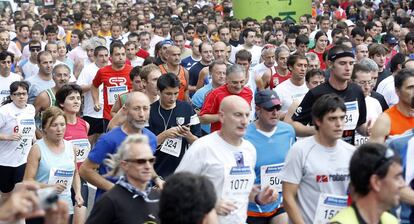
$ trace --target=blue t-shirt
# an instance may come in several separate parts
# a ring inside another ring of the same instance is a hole
[[[286,155],[291,146],[295,141],[295,132],[292,126],[282,121],[278,121],[276,130],[270,138],[257,131],[255,123],[252,123],[248,125],[246,133],[245,138],[249,141],[255,146],[257,154],[257,159],[256,163],[255,170],[256,175],[255,184],[259,185],[261,184],[260,180],[261,166],[265,165],[276,164],[284,163]],[[276,202],[261,206],[255,203],[249,202],[248,210],[254,212],[271,212],[280,207],[282,200],[282,194],[283,193],[279,192],[279,196]]]
[[[204,103],[206,95],[212,91],[213,89],[212,83],[209,83],[200,89],[196,91],[191,100],[195,109],[201,110],[202,107]],[[201,128],[204,132],[209,133],[210,133],[210,124],[201,124]]]
[[[185,69],[189,70],[193,65],[199,61],[199,60],[192,59],[194,58],[191,55],[181,60],[181,64]]]
[[[98,172],[100,175],[104,175],[109,172],[109,168],[103,164],[104,159],[108,158],[108,154],[113,154],[117,152],[118,148],[128,135],[122,131],[121,126],[113,129],[109,132],[101,136],[98,140],[94,147],[90,152],[88,156],[89,160],[94,163],[99,164]],[[153,153],[155,153],[157,145],[157,140],[155,135],[147,128],[142,129],[142,133],[148,137],[150,146]],[[98,188],[96,194],[96,199],[104,192],[103,190]]]
[[[199,74],[202,69],[208,66],[209,65],[204,65],[200,62],[194,64],[189,71],[189,81],[188,85],[195,86],[196,86],[199,78]],[[204,84],[209,84],[208,83],[208,77],[207,79],[207,83],[206,83],[206,79],[204,79]],[[194,93],[195,92],[190,92],[190,98]]]

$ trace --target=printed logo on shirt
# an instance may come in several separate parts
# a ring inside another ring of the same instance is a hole
[[[116,86],[121,86],[126,85],[127,81],[125,77],[112,77],[109,79],[109,83]]]
[[[298,107],[295,112],[295,115],[298,116],[299,116],[299,115],[302,111],[302,107]]]
[[[316,175],[316,182],[319,183],[335,182],[339,182],[348,181],[350,179],[350,175],[348,174],[332,174],[328,175]]]
[[[244,160],[243,153],[239,151],[240,152],[236,152],[232,153],[234,154],[234,157],[236,161],[237,167],[242,167],[246,166],[244,164]]]

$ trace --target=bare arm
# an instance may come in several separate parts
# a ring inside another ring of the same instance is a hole
[[[316,130],[314,126],[306,126],[301,123],[297,121],[293,121],[292,125],[294,128],[297,136],[300,137],[305,137],[310,136],[316,134]]]
[[[113,118],[122,107],[121,103],[121,99],[120,96],[118,96],[116,101],[112,108],[110,113]]]
[[[72,185],[73,189],[75,193],[75,196],[76,204],[81,205],[83,204],[83,200],[81,194],[81,183],[77,167],[76,157],[76,153],[78,149],[75,146],[74,148],[74,162],[75,168]]]
[[[99,89],[97,88],[93,85],[91,85],[91,92],[94,104],[94,105],[99,104]]]
[[[29,153],[27,161],[24,175],[23,180],[26,181],[34,181],[39,184],[39,187],[44,188],[52,186],[52,185],[36,182],[35,178],[38,170],[39,162],[41,158],[40,153],[40,151],[37,145],[33,145]]]
[[[369,139],[370,142],[383,143],[384,143],[386,138],[389,134],[391,125],[389,116],[385,113],[382,113],[377,119],[374,124],[372,128],[371,135]]]
[[[282,182],[282,190],[284,202],[284,207],[292,223],[297,224],[305,224],[305,223],[302,216],[301,215],[299,208],[296,202],[296,198],[299,185],[286,182]]]
[[[49,107],[50,104],[50,100],[47,93],[44,91],[42,91],[36,98],[34,104],[36,115],[38,115],[44,110]]]
[[[116,127],[118,127],[124,124],[126,120],[126,114],[124,110],[122,109],[116,113],[110,121],[108,125],[108,130],[110,130]]]
[[[99,165],[93,162],[88,159],[86,159],[82,164],[79,171],[80,176],[88,182],[97,187],[106,191],[111,189],[114,185],[114,184],[104,178],[99,174],[97,172],[98,167],[99,169]]]
[[[271,77],[272,73],[271,75],[271,71],[269,68],[261,77],[260,87],[258,84],[258,89],[261,90],[266,89],[269,85]]]
[[[91,90],[92,84],[88,85],[80,85],[83,93],[85,93]]]
[[[406,186],[400,190],[401,200],[402,202],[412,205],[414,205],[414,190],[409,187],[410,186]]]
[[[199,116],[200,123],[203,124],[208,124],[216,122],[220,121],[219,120],[219,115],[217,114],[206,114]]]
[[[189,84],[188,86],[189,80],[189,72],[185,69],[184,68],[184,73],[187,85],[185,89],[185,101],[190,102],[191,102],[191,100],[189,96]]]
[[[293,122],[292,117],[300,103],[297,101],[293,101],[285,115],[283,121],[289,123],[289,124],[293,124],[294,120]]]
[[[204,85],[204,80],[206,76],[207,76],[209,72],[209,68],[207,67],[206,67],[202,69],[199,74],[198,81],[196,86],[196,90],[197,90],[203,87]]]

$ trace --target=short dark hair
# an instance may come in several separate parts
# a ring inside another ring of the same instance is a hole
[[[324,72],[322,70],[318,69],[313,69],[309,70],[306,72],[305,79],[306,82],[309,82],[311,78],[317,75],[325,76]]]
[[[142,68],[139,66],[135,66],[130,72],[129,74],[131,82],[132,82],[135,77],[140,76],[140,75]]]
[[[414,32],[410,32],[406,34],[405,38],[405,42],[407,45],[410,41],[413,42],[414,42]]]
[[[157,87],[160,92],[167,88],[179,88],[180,86],[180,81],[177,76],[173,73],[167,73],[165,74],[160,76],[158,80],[157,81]]]
[[[368,194],[370,190],[370,177],[375,174],[379,176],[379,178],[383,178],[387,175],[389,168],[394,162],[400,164],[401,164],[401,161],[397,154],[393,155],[392,150],[381,144],[375,143],[367,143],[360,146],[354,153],[351,159],[349,169],[350,173],[351,185],[353,186],[353,190],[360,195],[364,196]]]
[[[405,55],[401,53],[398,53],[394,55],[390,61],[390,69],[391,73],[395,73],[393,72],[397,71],[398,67],[399,64],[403,64],[405,60]]]
[[[215,191],[214,186],[210,180],[203,176],[184,172],[180,173],[177,173],[169,177],[166,182],[159,201],[159,215],[161,223],[178,224],[199,224],[207,214],[214,209],[217,198]]]
[[[125,49],[124,43],[123,45],[121,41],[113,41],[110,45],[110,55],[112,56],[114,52],[115,47],[116,48],[120,48],[120,49],[124,48]]]
[[[357,28],[356,26],[353,30],[352,28],[351,35],[354,39],[355,38],[357,34],[358,35],[362,37],[365,37],[366,32],[365,32],[363,28],[357,26]]]
[[[308,59],[303,55],[295,54],[291,55],[290,55],[287,60],[287,64],[288,68],[291,67],[293,67],[296,62],[301,59],[306,60],[308,63]]]
[[[0,60],[4,61],[2,60],[5,60],[9,55],[11,58],[12,64],[14,61],[14,54],[10,52],[6,51],[1,51],[0,54]]]
[[[252,32],[257,33],[256,30],[255,30],[251,28],[247,28],[243,30],[242,35],[245,39],[247,37],[249,32]]]
[[[46,36],[48,33],[56,33],[57,35],[58,31],[58,26],[53,24],[51,25],[46,26],[45,31]]]
[[[63,106],[60,105],[65,103],[66,97],[73,93],[79,93],[82,97],[82,90],[80,86],[76,84],[65,84],[57,91],[55,96],[56,98],[56,103],[59,108],[63,109]]]
[[[315,125],[316,130],[319,130],[319,128],[316,124],[315,120],[322,120],[325,115],[338,109],[342,110],[342,111],[346,112],[346,108],[344,100],[336,94],[332,93],[333,94],[326,94],[318,98],[314,104],[313,104],[311,112],[314,125]]]
[[[401,89],[401,88],[406,80],[411,77],[414,77],[414,70],[405,68],[399,71],[398,71],[394,78],[395,89]]]
[[[104,46],[97,46],[94,50],[94,56],[96,57],[100,51],[108,51],[108,49]]]
[[[252,58],[252,54],[248,51],[244,49],[243,49],[241,50],[240,50],[236,53],[235,58],[236,62],[238,60],[236,59],[242,60],[246,60],[250,62],[251,62]]]

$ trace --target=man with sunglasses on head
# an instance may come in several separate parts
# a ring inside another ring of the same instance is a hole
[[[30,53],[30,57],[26,59],[21,60],[19,64],[20,69],[23,76],[26,79],[38,73],[39,69],[37,60],[37,56],[40,51],[41,51],[42,47],[41,42],[36,40],[31,40],[28,45],[28,46]]]
[[[108,157],[108,156],[117,152],[118,148],[126,137],[133,134],[142,134],[147,136],[153,153],[155,152],[157,143],[156,136],[149,130],[144,127],[148,124],[150,106],[150,102],[148,98],[144,93],[138,92],[130,92],[122,109],[125,110],[126,117],[126,122],[120,127],[115,128],[100,137],[94,147],[89,154],[88,157],[81,166],[79,173],[85,180],[98,188],[96,194],[96,199],[103,194],[104,191],[108,191],[114,186],[113,179],[110,178],[106,179],[105,176],[108,171],[108,167],[104,162]]]
[[[354,197],[354,203],[349,207],[341,211],[331,220],[330,224],[343,224],[348,223],[352,224],[365,223],[378,223],[395,224],[399,223],[398,219],[388,212],[400,204],[400,192],[404,187],[403,171],[400,157],[395,154],[392,150],[383,145],[374,143],[368,143],[359,147],[351,158],[349,170],[352,189],[352,193]]]
[[[138,134],[134,134],[127,137],[123,142],[116,153],[106,160],[106,164],[111,164],[112,170],[110,174],[114,176],[122,175],[113,188],[106,193],[94,206],[86,222],[87,224],[98,223],[106,224],[115,223],[123,224],[136,223],[158,223],[158,204],[160,193],[152,188],[150,184],[154,170],[153,166],[155,159],[150,147],[148,138],[144,135]]]
[[[283,104],[274,90],[260,90],[255,95],[255,108],[257,119],[255,122],[248,125],[245,138],[255,146],[257,154],[257,158],[255,168],[256,178],[254,183],[263,189],[268,186],[275,189],[279,195],[278,200],[272,203],[261,205],[254,202],[249,203],[248,212],[248,223],[287,223],[288,219],[287,214],[284,209],[282,203],[282,185],[280,179],[280,172],[283,167],[285,158],[289,149],[295,140],[295,133],[292,126],[280,120],[280,111]],[[277,142],[277,148],[275,145]]]
[[[0,53],[0,104],[5,101],[10,94],[10,84],[11,84],[15,81],[21,81],[22,77],[19,75],[15,73],[11,72],[11,66],[13,63],[14,56],[12,53],[5,51],[1,52]]]

